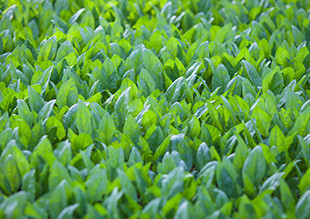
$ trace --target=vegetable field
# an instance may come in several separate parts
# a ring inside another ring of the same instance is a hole
[[[94,0],[0,0],[0,218],[36,218],[41,219],[90,218],[185,218],[242,218],[246,219],[263,218],[310,219],[310,0]]]

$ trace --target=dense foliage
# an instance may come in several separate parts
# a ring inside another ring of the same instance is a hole
[[[149,0],[0,0],[0,218],[129,218],[261,218],[310,218],[310,213],[310,15],[310,1],[306,0]]]

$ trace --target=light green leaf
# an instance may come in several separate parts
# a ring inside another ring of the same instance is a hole
[[[79,101],[78,104],[78,110],[76,116],[76,123],[75,121],[78,130],[80,134],[85,133],[90,135],[91,136],[92,136],[93,128],[92,114],[85,104],[81,101]]]
[[[78,97],[78,91],[76,87],[74,79],[71,78],[60,87],[56,100],[56,103],[60,109],[64,107],[65,106],[67,106],[71,107],[73,104],[77,103]]]
[[[276,62],[284,67],[286,67],[287,63],[290,58],[288,51],[284,48],[283,47],[279,47],[276,52],[275,57]]]

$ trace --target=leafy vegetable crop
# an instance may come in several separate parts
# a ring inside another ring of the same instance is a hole
[[[310,218],[310,0],[149,0],[0,0],[0,218],[247,218]]]

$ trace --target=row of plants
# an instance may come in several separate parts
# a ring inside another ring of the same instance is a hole
[[[306,0],[246,0],[242,1],[166,0],[122,0],[118,1],[80,0],[0,0],[0,214],[0,218],[175,218],[310,218],[310,56],[309,52],[310,20],[310,3]]]

